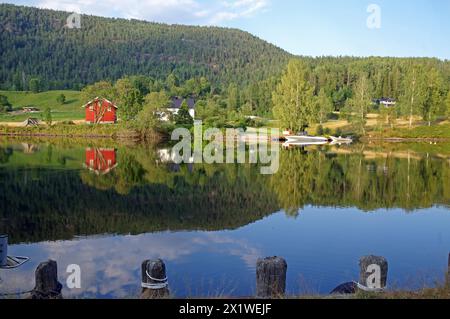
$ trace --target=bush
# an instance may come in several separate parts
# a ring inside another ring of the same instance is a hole
[[[319,125],[316,130],[316,135],[320,136],[324,134],[324,129],[322,125]]]
[[[61,105],[65,104],[66,100],[66,96],[63,94],[59,94],[61,95],[58,95],[56,99],[57,103],[61,104]]]
[[[335,135],[337,137],[339,137],[343,135],[343,133],[341,129],[339,127],[337,130],[336,128]]]

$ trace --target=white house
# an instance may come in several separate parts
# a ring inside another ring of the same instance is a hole
[[[183,102],[186,101],[188,106],[190,116],[194,119],[195,119],[195,102],[194,98],[186,98],[186,99],[178,97],[173,97],[171,100],[171,104],[170,108],[167,109],[167,112],[163,112],[161,115],[161,120],[166,122],[169,121],[171,115],[179,114],[178,113],[179,111]]]

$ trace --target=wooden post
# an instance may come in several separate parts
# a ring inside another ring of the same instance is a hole
[[[360,267],[360,275],[359,284],[365,288],[371,291],[380,291],[385,288],[386,288],[387,284],[388,264],[387,260],[383,257],[375,256],[366,256],[361,258],[359,263]]]
[[[0,234],[0,267],[2,266],[6,266],[7,264],[8,243],[8,236],[4,234]]]
[[[287,265],[286,261],[282,258],[278,257],[271,257],[263,259],[258,259],[257,263],[256,272],[256,296],[259,298],[279,298],[284,296],[286,287],[286,281]]]
[[[446,276],[446,284],[447,288],[449,288],[450,290],[450,254],[449,252],[448,261],[448,268]]]
[[[62,299],[62,295],[61,292],[62,288],[62,284],[58,282],[57,268],[57,264],[54,260],[50,260],[42,263],[37,267],[35,274],[35,287],[31,294],[31,299]]]
[[[164,263],[160,258],[156,260],[147,260],[143,262],[141,267],[142,275],[142,288],[141,299],[162,299],[170,297],[170,292],[168,286],[168,281],[166,273],[166,267]]]

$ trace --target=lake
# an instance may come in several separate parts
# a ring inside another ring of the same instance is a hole
[[[257,164],[175,164],[170,161],[170,148],[101,140],[84,142],[65,139],[0,139],[0,233],[9,234],[9,255],[31,257],[24,266],[14,270],[0,270],[0,294],[26,291],[34,288],[34,271],[40,262],[52,259],[57,261],[64,296],[78,298],[136,298],[140,291],[140,265],[145,259],[162,258],[166,263],[171,292],[178,297],[252,296],[255,292],[255,268],[258,257],[283,256],[288,264],[287,291],[291,294],[326,294],[341,283],[359,279],[359,257],[372,254],[386,257],[389,263],[388,286],[392,289],[412,289],[444,282],[450,246],[450,158],[447,144],[400,144],[302,147],[280,150],[280,168],[275,175],[262,175]],[[68,289],[65,284],[67,276],[66,269],[71,263],[81,266],[82,289]]]

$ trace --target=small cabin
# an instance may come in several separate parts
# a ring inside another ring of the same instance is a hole
[[[113,124],[117,123],[117,111],[118,107],[112,102],[106,99],[97,98],[82,106],[85,110],[85,119],[86,123],[91,124]]]
[[[114,169],[117,165],[116,154],[116,150],[113,148],[87,148],[85,152],[85,167],[98,175],[103,175],[107,174]]]

